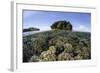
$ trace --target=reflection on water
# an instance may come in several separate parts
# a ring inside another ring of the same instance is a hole
[[[23,32],[23,36],[27,36],[33,34],[41,32],[42,31],[30,31],[28,32]]]

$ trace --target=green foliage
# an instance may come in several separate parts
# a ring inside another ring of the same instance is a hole
[[[57,29],[70,31],[72,30],[72,26],[70,22],[68,21],[62,20],[64,21],[57,21],[52,24],[51,28],[53,29]]]
[[[90,39],[91,34],[87,32],[75,32],[63,30],[56,30],[58,31],[50,30],[52,31],[47,31],[39,33],[37,33],[33,35],[23,37],[23,62],[32,62],[47,61],[56,61],[71,60],[78,60],[91,59],[91,37]],[[60,26],[60,23],[59,24]]]

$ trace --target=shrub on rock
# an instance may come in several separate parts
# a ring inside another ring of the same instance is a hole
[[[51,29],[56,29],[63,30],[72,31],[72,25],[69,21],[61,20],[63,21],[58,21],[54,22],[51,26]]]

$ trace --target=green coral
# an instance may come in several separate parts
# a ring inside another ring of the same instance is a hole
[[[70,54],[65,52],[62,52],[62,53],[58,55],[58,60],[61,60],[59,61],[64,60],[72,60],[72,58]]]
[[[40,58],[42,61],[56,61],[56,54],[55,56],[56,48],[54,46],[50,46],[48,50],[41,53]]]
[[[91,41],[90,36],[91,36],[90,33],[84,32],[75,32],[63,30],[59,30],[55,31],[51,30],[53,31],[47,31],[43,32],[28,36],[25,36],[23,39],[23,62],[39,62],[43,61],[41,62],[48,61],[56,61],[71,60],[82,60],[91,59],[91,43],[90,39]]]

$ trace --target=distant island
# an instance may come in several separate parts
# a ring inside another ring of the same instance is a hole
[[[23,29],[23,32],[34,31],[39,31],[40,29],[34,27],[30,27],[30,28]]]

